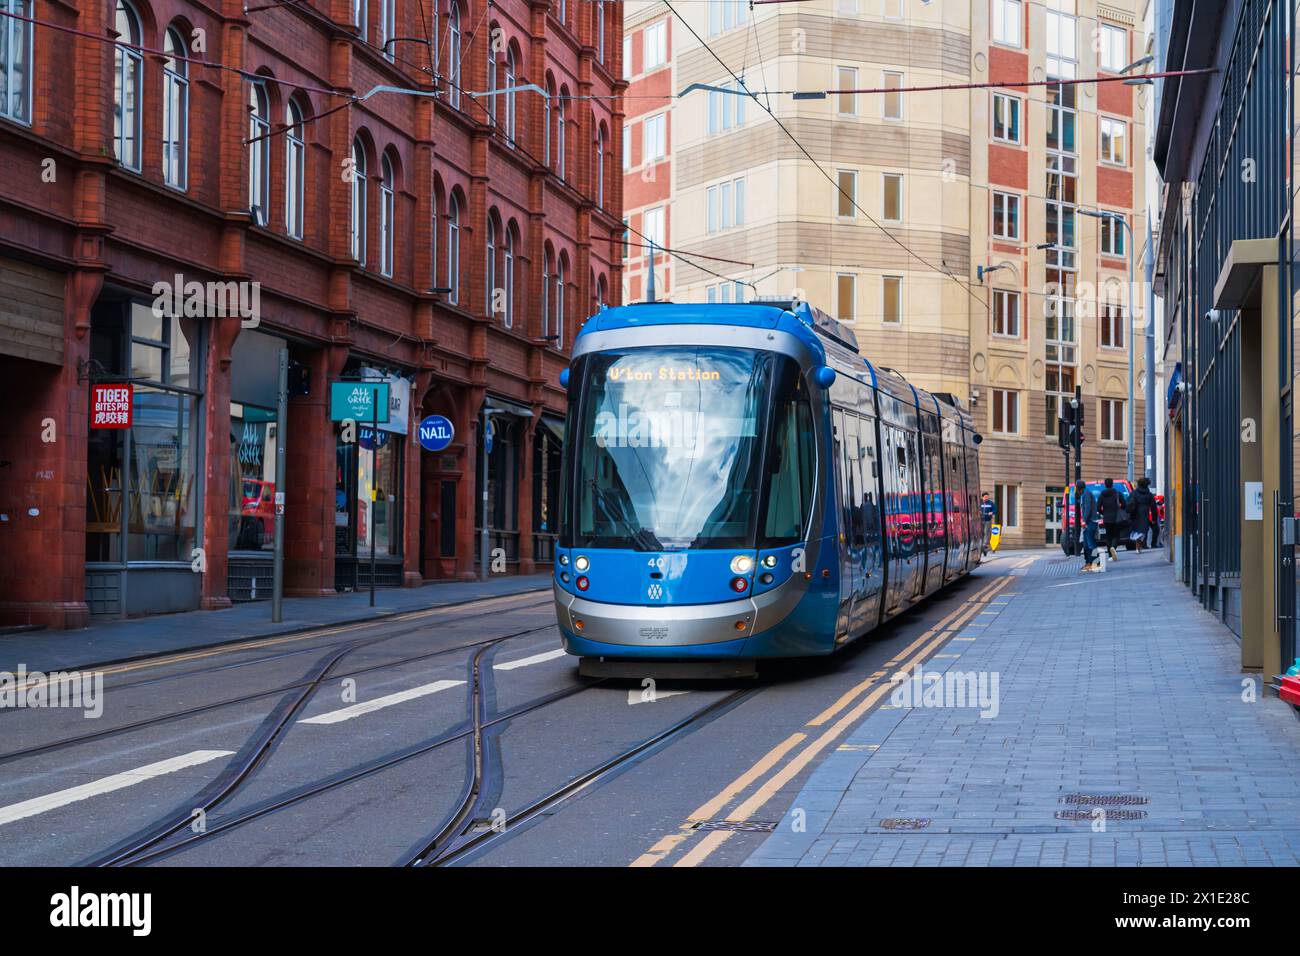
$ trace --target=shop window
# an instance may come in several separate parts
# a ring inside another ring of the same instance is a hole
[[[406,415],[406,401],[395,400],[403,379],[390,376],[390,422],[376,430],[370,424],[356,423],[356,442],[344,442],[341,426],[337,433],[336,457],[335,534],[336,555],[364,561],[370,557],[372,540],[376,559],[399,559],[402,553],[401,527],[405,446],[406,438],[400,431]],[[377,381],[380,375],[373,370],[355,366],[345,370],[343,377]]]
[[[89,562],[156,561],[190,562],[196,541],[196,525],[201,511],[196,484],[197,447],[203,434],[200,422],[199,359],[201,355],[199,319],[166,315],[143,304],[105,303],[98,306],[92,319],[92,369],[98,381],[127,383],[132,389],[132,423],[125,429],[92,429],[88,439],[86,557]]]

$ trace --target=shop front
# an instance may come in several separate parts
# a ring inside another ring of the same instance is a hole
[[[229,491],[227,545],[227,593],[232,601],[268,600],[272,598],[277,445],[288,437],[279,435],[276,418],[279,352],[287,346],[284,340],[256,331],[244,329],[234,343],[230,368],[231,388],[229,443]]]
[[[369,588],[373,562],[375,586],[399,586],[403,585],[403,522],[406,449],[409,428],[411,380],[399,372],[351,362],[344,369],[342,381],[387,383],[389,399],[388,420],[377,425],[362,421],[336,421],[334,540],[335,552],[335,589],[345,591]]]
[[[483,526],[486,519],[489,568],[495,560],[498,564],[497,574],[506,568],[519,569],[522,550],[520,529],[520,491],[525,463],[530,463],[527,448],[534,424],[532,411],[526,406],[489,394],[484,407],[484,416],[487,420],[485,453],[483,437],[477,443],[477,488],[486,489],[486,502],[479,505],[475,515],[475,559],[477,567],[482,558]],[[529,553],[524,556],[530,564],[533,556]]]
[[[200,319],[155,314],[150,304],[105,295],[92,311],[90,372],[93,396],[121,396],[120,410],[99,414],[92,407],[87,449],[85,551],[85,595],[91,614],[121,616],[197,609],[201,603],[202,483],[205,426],[203,404],[203,327]],[[113,392],[95,392],[95,386],[112,386]]]

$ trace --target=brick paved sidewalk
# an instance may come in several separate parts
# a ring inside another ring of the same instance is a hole
[[[242,603],[219,611],[197,611],[94,623],[88,628],[70,631],[38,630],[0,635],[0,671],[14,671],[21,662],[29,671],[66,669],[168,651],[210,646],[235,640],[276,635],[320,625],[352,623],[387,617],[393,614],[550,587],[552,575],[548,572],[526,576],[495,576],[486,581],[430,583],[418,588],[383,588],[376,590],[376,608],[369,607],[369,590],[312,598],[286,598],[283,604],[283,622],[272,625],[270,601]]]
[[[1077,559],[1064,566],[1058,553],[1046,553],[1027,568],[997,567],[980,572],[1018,577],[977,622],[966,625],[925,667],[925,672],[972,672],[998,682],[996,717],[982,718],[977,708],[887,706],[872,713],[819,765],[791,807],[806,812],[806,832],[792,832],[791,812],[745,865],[1300,865],[1300,720],[1292,707],[1264,693],[1245,703],[1237,640],[1176,583],[1161,551],[1123,557],[1104,574],[1080,576]]]

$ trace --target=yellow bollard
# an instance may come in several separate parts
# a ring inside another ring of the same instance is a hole
[[[1001,525],[996,523],[991,526],[990,533],[990,545],[989,543],[990,552],[996,552],[999,545]]]

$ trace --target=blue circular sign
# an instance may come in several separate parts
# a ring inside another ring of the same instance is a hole
[[[454,441],[454,424],[447,418],[440,415],[430,415],[421,421],[419,427],[419,439],[423,448],[431,452],[439,452],[444,450]]]

